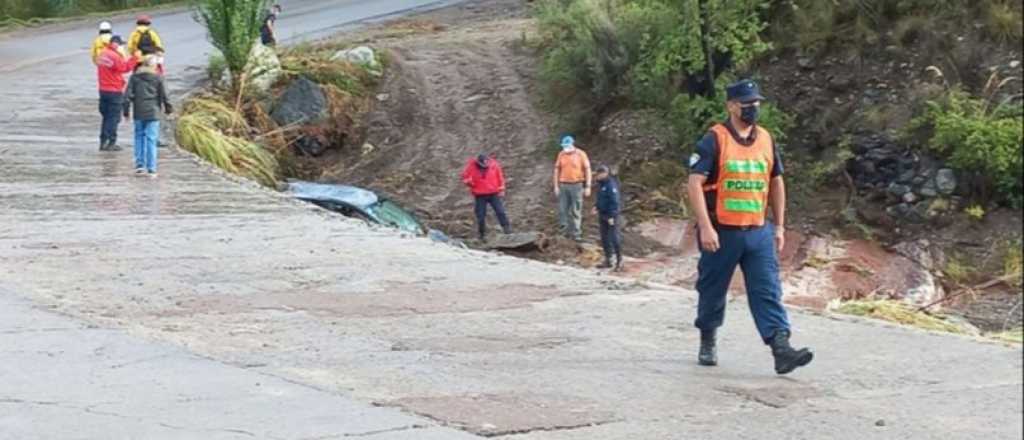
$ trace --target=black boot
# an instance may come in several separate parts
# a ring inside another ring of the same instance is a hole
[[[716,344],[716,330],[701,330],[701,340],[698,358],[699,365],[706,366],[715,366],[718,364]]]
[[[623,270],[623,259],[621,255],[622,254],[618,255],[617,255],[615,264],[614,269],[615,272],[622,272]]]
[[[597,268],[600,269],[609,269],[613,267],[612,263],[610,258],[605,258],[604,262],[598,265]]]
[[[813,359],[813,352],[808,348],[795,349],[789,344],[790,332],[787,330],[781,330],[776,332],[770,344],[775,361],[775,369],[776,373],[782,375],[787,374],[798,368],[809,364]]]

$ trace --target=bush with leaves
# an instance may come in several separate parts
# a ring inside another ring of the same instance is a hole
[[[974,98],[964,92],[953,89],[942,99],[928,102],[926,112],[912,121],[908,133],[917,134],[924,132],[928,148],[946,158],[951,167],[970,176],[983,200],[992,198],[1016,207],[1024,205],[1022,177],[1024,170],[1022,159],[1024,139],[1024,111],[1018,103],[993,104],[990,99]]]
[[[769,48],[757,35],[766,25],[760,18],[769,1],[764,0],[540,0],[535,7],[543,59],[541,77],[546,88],[548,100],[572,114],[571,130],[589,129],[610,104],[621,101],[668,111],[677,95],[686,91],[683,78],[718,78],[726,66],[715,65],[717,54],[726,54],[732,65],[742,65]],[[711,98],[716,95],[716,87],[707,87],[700,93]]]
[[[193,0],[194,19],[206,27],[210,43],[221,52],[232,76],[232,85],[240,85],[240,78],[243,73],[253,46],[257,40],[269,0]]]

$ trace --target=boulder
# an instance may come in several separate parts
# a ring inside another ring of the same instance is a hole
[[[364,46],[360,46],[351,49],[343,50],[336,52],[331,59],[335,61],[342,60],[346,60],[353,63],[363,65],[375,69],[379,67],[379,64],[372,48]]]
[[[312,124],[320,122],[327,115],[328,101],[320,86],[314,82],[304,77],[300,77],[291,84],[277,101],[271,116],[280,126],[286,126],[298,124]]]
[[[283,73],[282,66],[276,53],[272,48],[259,44],[255,44],[252,49],[249,56],[249,60],[246,66],[246,84],[262,93],[266,93],[270,91],[271,87],[279,80]]]
[[[938,170],[935,177],[935,186],[939,193],[947,195],[953,194],[957,187],[957,181],[956,176],[953,170],[946,168]]]

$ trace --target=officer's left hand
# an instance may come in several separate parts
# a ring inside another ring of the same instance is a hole
[[[781,256],[785,246],[785,228],[778,225],[775,229],[775,241],[777,252]]]

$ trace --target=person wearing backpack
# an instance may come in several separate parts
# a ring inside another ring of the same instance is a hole
[[[162,76],[156,70],[158,59],[157,55],[147,55],[142,64],[131,77],[126,90],[123,111],[124,118],[134,115],[134,154],[136,174],[141,175],[147,173],[152,178],[157,177],[157,148],[159,136],[161,109],[168,116],[174,111],[169,101]]]
[[[159,34],[152,27],[152,20],[150,16],[146,15],[141,15],[137,17],[136,28],[129,37],[127,51],[130,54],[135,54],[138,50],[143,56],[154,55],[159,55],[157,69],[159,74],[163,75],[164,70],[163,63],[163,56],[165,49]]]

